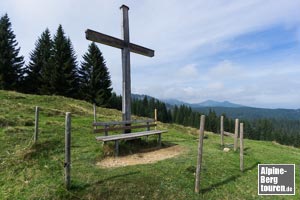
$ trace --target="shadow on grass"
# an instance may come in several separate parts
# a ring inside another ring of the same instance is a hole
[[[205,193],[209,192],[214,189],[216,189],[216,188],[229,183],[236,180],[242,176],[243,175],[235,175],[233,176],[232,176],[220,182],[213,184],[207,188],[201,189],[200,192],[204,194]],[[260,164],[260,162],[257,162],[255,163],[251,166],[247,168],[244,169],[244,173],[257,167],[258,164]]]
[[[133,175],[138,174],[141,172],[139,171],[134,171],[136,172],[131,172],[129,173],[117,175],[106,178],[102,180],[97,181],[94,183],[93,184],[97,185],[102,184],[107,181],[108,181],[119,178],[124,177],[130,176]]]
[[[138,153],[145,153],[157,151],[157,150],[167,148],[174,146],[178,145],[177,144],[165,141],[161,143],[161,146],[159,146],[156,140],[152,140],[146,141],[141,139],[137,139],[135,140],[121,141],[120,145],[119,146],[119,157],[124,156],[130,155]],[[113,156],[115,151],[115,144],[114,142],[110,142],[105,145],[103,149],[105,157],[108,156]]]
[[[108,181],[116,179],[133,175],[138,174],[141,172],[139,171],[134,171],[136,172],[132,172],[124,174],[117,175],[105,178],[101,180],[91,183],[83,183],[75,181],[77,180],[72,181],[72,184],[70,189],[77,192],[82,191],[92,186],[99,185],[100,185]]]
[[[257,162],[253,164],[253,165],[249,167],[244,169],[244,172],[246,172],[253,169],[258,166],[258,164],[262,163],[258,161]]]
[[[170,142],[162,142],[161,146],[159,146],[155,143],[154,145],[146,146],[146,148],[143,148],[139,149],[137,153],[146,153],[155,151],[161,149],[169,148],[170,147],[176,146],[178,145]]]

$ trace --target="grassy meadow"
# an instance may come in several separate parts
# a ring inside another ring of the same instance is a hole
[[[239,172],[239,152],[232,152],[233,138],[225,137],[226,146],[231,147],[231,151],[225,154],[220,146],[220,137],[216,134],[205,132],[207,137],[204,141],[203,164],[201,179],[201,189],[200,194],[194,193],[194,175],[196,167],[196,161],[198,140],[197,129],[171,124],[165,124],[159,123],[158,129],[168,129],[168,133],[162,135],[163,146],[178,145],[186,149],[181,155],[154,163],[114,168],[101,168],[95,164],[102,160],[106,155],[101,143],[95,140],[95,136],[92,132],[93,110],[92,105],[86,102],[57,96],[46,96],[28,95],[0,90],[0,199],[126,199],[206,199],[226,199],[230,200],[239,199],[300,199],[300,180],[299,175],[300,149],[281,145],[272,142],[245,140],[244,172]],[[259,164],[296,164],[296,196],[257,196],[257,165]],[[65,112],[72,112],[71,179],[71,190],[66,190],[64,186],[64,130]],[[111,109],[97,108],[97,121],[106,121],[121,120],[121,112]],[[34,120],[35,105],[40,107],[40,132],[37,144],[33,144]],[[121,153],[126,154],[133,153],[137,150],[122,142],[120,148]],[[152,137],[149,144],[155,144],[156,137]]]

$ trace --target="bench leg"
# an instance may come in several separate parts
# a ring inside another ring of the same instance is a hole
[[[106,124],[104,128],[105,128],[104,134],[105,132],[105,136],[108,136],[108,130],[106,130],[110,127],[107,125]]]
[[[119,140],[116,140],[115,143],[115,157],[118,157],[119,153]]]
[[[148,136],[146,136],[146,141],[148,144]]]
[[[161,133],[159,133],[158,136],[158,146],[161,147]]]

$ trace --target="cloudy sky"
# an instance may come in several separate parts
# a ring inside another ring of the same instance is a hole
[[[85,38],[85,30],[89,28],[121,39],[121,11],[119,7],[123,4],[129,5],[130,41],[155,50],[155,57],[150,58],[135,54],[131,54],[132,83],[132,93],[147,94],[161,99],[172,98],[191,103],[195,103],[210,99],[220,101],[229,101],[249,106],[273,108],[300,108],[300,0],[253,0],[249,1],[219,0],[214,1],[194,0],[185,1],[179,0],[147,0],[141,1],[96,0],[0,0],[0,14],[8,14],[21,49],[21,53],[27,61],[37,39],[47,27],[54,35],[59,24],[62,24],[67,36],[69,36],[77,53],[78,63],[82,60],[82,55],[86,52],[89,42]],[[110,72],[114,90],[121,94],[121,50],[99,44]]]

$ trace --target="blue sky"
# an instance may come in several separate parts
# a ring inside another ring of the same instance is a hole
[[[84,31],[88,28],[117,37],[121,38],[121,12],[119,8],[123,3],[129,6],[130,34],[131,42],[156,50],[154,58],[131,54],[132,81],[132,93],[147,94],[161,99],[172,98],[191,103],[195,103],[210,99],[220,101],[230,101],[249,106],[273,108],[300,108],[300,9],[300,0],[258,0],[246,1],[222,0],[210,1],[192,0],[188,1],[176,0],[113,1],[109,0],[89,0],[88,2],[81,0],[53,0],[49,1],[39,0],[0,0],[0,14],[8,13],[12,23],[15,34],[21,48],[21,53],[27,61],[37,39],[48,26],[53,35],[60,23],[72,42],[80,63],[89,43],[85,38]],[[121,57],[120,50],[99,44],[110,72],[114,90],[121,94]]]

